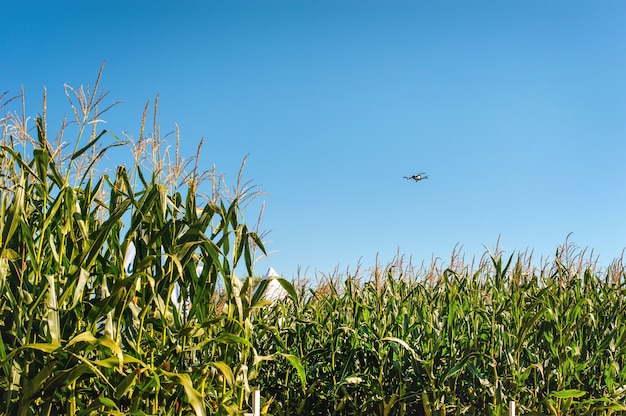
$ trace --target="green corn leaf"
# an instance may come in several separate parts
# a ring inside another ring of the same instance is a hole
[[[384,337],[380,339],[382,340],[380,341],[388,341],[396,343],[400,345],[406,350],[410,352],[411,354],[415,354],[415,350],[407,343],[403,340],[399,338],[395,337]]]
[[[85,331],[73,337],[67,344],[66,347],[70,347],[80,342],[85,342],[89,344],[96,344],[98,341],[96,337],[90,332],[89,331]]]
[[[45,180],[47,176],[48,168],[51,157],[49,150],[46,148],[39,148],[33,150],[34,156],[35,165],[37,172],[37,179],[41,178]],[[40,181],[44,183],[46,181]]]
[[[117,210],[110,215],[110,216],[91,237],[89,250],[83,255],[84,260],[83,264],[87,267],[90,267],[97,255],[103,248],[108,235],[112,228],[122,216],[123,216],[130,205],[131,201],[125,200],[120,205]]]
[[[222,333],[216,337],[211,339],[211,342],[214,342],[226,344],[241,344],[247,346],[252,346],[252,344],[246,339],[236,335],[228,333]]]
[[[486,386],[491,386],[491,383],[488,378],[483,375],[483,374],[475,365],[468,361],[467,366],[468,370],[478,379],[481,385]]]
[[[235,383],[235,379],[234,374],[231,368],[225,363],[221,361],[217,362],[215,362],[211,363],[211,366],[217,369],[222,375],[226,381],[228,385],[232,387]]]
[[[186,394],[188,400],[194,410],[196,416],[206,416],[206,409],[204,405],[203,397],[193,386],[191,379],[188,374],[180,374],[162,371],[165,375],[172,379],[176,379],[183,388]]]
[[[461,371],[467,364],[469,359],[473,357],[475,355],[473,354],[469,354],[465,356],[460,360],[451,368],[449,370],[446,375],[445,374],[444,380],[449,378],[455,375]]]
[[[259,283],[253,295],[251,302],[250,307],[254,308],[258,305],[260,301],[262,301],[264,295],[268,285],[269,285],[269,281],[268,279],[264,279],[259,282]]]
[[[61,334],[59,310],[58,306],[55,280],[55,276],[51,275],[45,275],[48,282],[48,293],[46,306],[47,308],[47,322],[52,345],[61,345]]]
[[[110,149],[115,147],[122,146],[126,143],[120,141],[119,142],[108,145],[99,150],[98,154],[92,157],[89,164],[85,170],[83,175],[78,183],[82,184],[89,175],[93,174],[93,167],[100,158]],[[103,134],[106,130],[102,132]]]
[[[7,214],[7,220],[3,221],[2,238],[1,244],[3,248],[8,246],[12,239],[21,222],[21,216],[24,211],[26,202],[26,194],[25,190],[26,184],[26,179],[24,174],[22,174],[19,181],[16,185],[16,187],[13,193],[13,200]]]
[[[37,182],[46,182],[38,176],[37,172],[34,171],[30,165],[30,164],[25,161],[20,153],[16,151],[10,146],[0,145],[0,150],[4,153],[6,153],[11,156],[11,160],[17,164],[21,169],[25,171],[26,174],[31,175],[36,178]]]
[[[84,153],[91,148],[101,139],[103,135],[107,133],[107,130],[103,130],[103,131],[99,133],[96,137],[80,149],[74,152],[71,157],[71,161],[72,161],[78,158]]]
[[[50,343],[31,343],[33,344],[28,344],[20,348],[25,349],[31,349],[40,351],[48,353],[51,353],[57,350],[59,347],[58,345]]]
[[[137,371],[131,371],[127,376],[123,378],[116,388],[114,397],[118,400],[123,397],[136,382],[137,376]]]
[[[108,398],[104,397],[100,397],[98,400],[100,404],[108,408],[111,408],[119,411],[119,409],[115,402],[112,400]]]
[[[563,390],[551,393],[551,397],[552,396],[559,399],[580,398],[587,394],[586,393],[585,391],[574,389],[571,389],[567,390]]]
[[[20,221],[20,231],[22,235],[24,243],[28,251],[28,255],[33,269],[38,271],[42,269],[39,261],[39,257],[35,247],[35,240],[32,234],[31,230],[31,226],[25,218]],[[58,261],[58,254],[53,251],[53,255],[56,254],[55,260]],[[10,256],[15,260],[18,259],[12,256]],[[15,253],[12,249],[11,253]]]
[[[299,358],[292,354],[278,353],[282,356],[286,358],[293,368],[297,371],[303,390],[307,389],[306,388],[306,373],[302,364]]]
[[[276,279],[289,295],[297,306],[299,302],[299,299],[296,291],[294,286],[288,281],[284,278],[278,277]]]
[[[69,309],[74,309],[81,300],[82,300],[84,292],[85,286],[89,278],[89,272],[85,269],[81,267],[79,271],[79,278],[74,289],[73,293],[73,297],[72,304]]]
[[[99,360],[93,361],[93,364],[100,367],[109,368],[113,368],[117,367],[120,368],[126,364],[137,364],[146,365],[142,361],[134,357],[127,354],[122,354],[121,361],[118,356],[114,356]]]

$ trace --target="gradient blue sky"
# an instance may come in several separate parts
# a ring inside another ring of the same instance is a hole
[[[390,262],[398,252],[418,264],[438,256],[447,260],[458,243],[468,259],[498,245],[506,253],[533,249],[535,258],[551,256],[571,232],[570,241],[595,253],[603,265],[621,255],[626,243],[626,2],[621,0],[429,1],[329,1],[325,0],[257,1],[18,1],[4,3],[0,44],[0,89],[17,93],[23,85],[27,95],[27,112],[33,116],[40,111],[42,88],[47,87],[51,117],[60,108],[68,112],[62,85],[92,84],[103,60],[107,61],[102,83],[111,101],[124,100],[106,115],[109,130],[139,137],[139,123],[145,102],[159,95],[161,130],[173,131],[176,122],[180,127],[184,154],[192,156],[201,137],[206,138],[200,164],[208,169],[214,164],[232,185],[245,154],[250,154],[244,175],[267,193],[258,200],[266,205],[260,229],[271,232],[266,236],[270,257],[257,263],[259,275],[272,265],[284,277],[294,277],[299,265],[307,275],[372,266],[378,254],[380,263]],[[426,171],[431,178],[419,183],[407,182],[402,176]],[[256,209],[247,213],[248,222],[256,223]]]

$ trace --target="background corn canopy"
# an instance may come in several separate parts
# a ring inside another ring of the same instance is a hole
[[[508,400],[515,400],[522,414],[615,414],[626,412],[626,345],[624,269],[621,259],[602,272],[568,244],[558,250],[553,261],[536,268],[525,253],[505,258],[488,254],[474,268],[453,254],[450,264],[417,269],[399,260],[365,274],[330,275],[313,286],[276,279],[289,297],[273,302],[263,296],[270,282],[254,278],[254,258],[265,251],[260,233],[246,225],[242,211],[259,191],[242,180],[230,191],[213,171],[199,172],[197,159],[184,160],[163,143],[155,117],[153,133],[145,134],[147,105],[138,141],[122,140],[100,128],[106,94],[98,93],[99,76],[93,89],[65,87],[72,111],[52,140],[47,128],[45,97],[42,114],[33,120],[10,111],[3,117],[0,150],[0,388],[0,415],[85,414],[242,414],[250,411],[251,389],[260,388],[264,414],[291,415],[377,414],[381,415],[506,414]],[[120,145],[131,149],[135,165],[98,172],[99,160]],[[212,192],[208,198],[198,197],[201,181],[210,181]]]
[[[593,262],[582,262],[582,253],[565,247],[558,252],[554,261],[535,271],[529,265],[530,257],[523,254],[506,258],[487,255],[474,271],[455,257],[448,268],[415,269],[399,260],[386,269],[376,270],[370,274],[329,278],[316,288],[303,290],[298,304],[289,303],[264,312],[265,331],[257,330],[256,349],[271,352],[289,352],[301,358],[308,379],[304,394],[292,388],[296,382],[294,370],[275,360],[268,363],[262,375],[265,393],[281,404],[281,414],[395,414],[400,415],[483,414],[508,415],[508,401],[515,400],[518,414],[564,415],[581,414],[595,415],[624,414],[626,399],[626,310],[623,265],[615,263],[603,276],[593,273]]]

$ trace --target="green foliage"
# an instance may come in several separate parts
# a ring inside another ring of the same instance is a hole
[[[450,267],[416,271],[400,264],[392,265],[385,271],[375,270],[364,279],[357,273],[342,280],[335,276],[314,288],[304,288],[299,304],[287,303],[267,311],[256,327],[263,328],[254,340],[257,349],[272,352],[291,353],[301,357],[307,376],[307,386],[297,384],[294,370],[277,360],[269,361],[258,383],[265,394],[273,397],[278,414],[326,415],[365,414],[390,415],[441,415],[446,414],[507,415],[509,400],[515,400],[518,414],[581,415],[626,414],[626,291],[623,265],[615,263],[604,279],[593,271],[593,265],[567,259],[569,252],[558,252],[553,264],[547,264],[540,270],[532,268],[524,255],[504,259],[499,255],[486,257],[475,272],[453,260]]]
[[[103,94],[97,95],[98,81],[93,91],[66,89],[75,118],[61,127],[62,134],[76,133],[73,153],[64,156],[60,140],[49,143],[45,113],[36,119],[37,138],[31,137],[26,118],[9,113],[4,119],[0,158],[0,237],[0,387],[0,414],[22,415],[45,414],[89,415],[94,414],[242,414],[246,409],[256,364],[252,353],[253,317],[263,299],[252,276],[255,251],[264,251],[260,236],[243,222],[242,207],[254,194],[249,186],[239,184],[233,193],[215,194],[201,206],[196,202],[201,175],[196,168],[186,176],[178,153],[170,165],[162,163],[166,158],[157,127],[152,135],[144,138],[145,113],[133,169],[120,165],[114,173],[97,174],[97,161],[114,147],[126,144],[105,130],[99,130]],[[145,169],[143,159],[153,145],[151,169]],[[300,372],[302,367],[297,357],[285,355]],[[242,270],[247,277],[240,279],[235,270]]]

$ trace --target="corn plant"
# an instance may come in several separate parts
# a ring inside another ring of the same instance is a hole
[[[65,87],[74,118],[65,121],[53,142],[47,128],[45,95],[43,112],[31,130],[28,118],[11,113],[4,117],[0,159],[0,295],[0,384],[2,391],[0,414],[22,415],[45,414],[89,415],[94,414],[241,414],[249,408],[248,399],[258,362],[253,357],[260,355],[253,349],[254,313],[268,304],[261,298],[266,285],[258,285],[252,270],[257,251],[264,252],[261,236],[243,222],[243,207],[255,194],[254,187],[239,182],[233,192],[214,192],[220,185],[211,171],[213,195],[202,203],[198,198],[202,178],[208,175],[198,171],[198,162],[188,174],[178,152],[170,161],[155,118],[153,134],[145,135],[146,110],[142,119],[140,140],[133,144],[135,165],[98,173],[97,166],[103,155],[129,143],[100,128],[104,95],[98,92],[100,74],[93,89]],[[67,155],[65,140],[72,133],[73,150]],[[287,356],[295,368],[301,367],[296,356]],[[150,164],[141,159],[152,150]],[[238,278],[235,272],[242,271],[246,277]],[[286,280],[283,285],[295,293]]]

